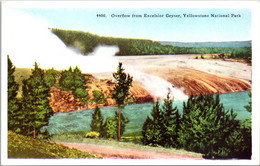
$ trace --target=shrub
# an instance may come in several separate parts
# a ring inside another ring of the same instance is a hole
[[[108,117],[105,122],[103,129],[102,136],[109,139],[116,139],[117,137],[117,120],[116,122],[115,117]]]
[[[118,111],[116,111],[115,114],[116,115],[112,117],[108,117],[105,122],[103,129],[102,134],[103,137],[112,139],[116,139],[118,135]],[[120,129],[120,133],[122,136],[125,130],[125,127],[126,123],[130,122],[129,121],[127,117],[126,119],[125,117],[121,112],[121,119],[120,123],[121,127]]]
[[[100,134],[99,132],[91,131],[92,132],[88,132],[85,136],[87,138],[97,138],[101,135]]]
[[[76,96],[74,97],[80,99],[81,102],[85,104],[89,103],[88,102],[89,97],[88,92],[84,89],[80,88],[76,88],[76,89],[77,90],[73,91],[73,95]]]

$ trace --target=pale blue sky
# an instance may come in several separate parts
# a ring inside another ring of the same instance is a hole
[[[251,9],[206,9],[164,8],[158,9],[154,8],[146,9],[134,9],[128,8],[124,9],[86,8],[87,9],[79,8],[72,8],[68,9],[62,8],[52,9],[54,8],[47,9],[41,8],[29,9],[19,9],[19,10],[44,19],[51,23],[54,27],[66,29],[83,30],[100,35],[117,37],[140,38],[164,41],[183,41],[187,42],[192,41],[236,41],[251,40]],[[111,18],[111,14],[146,14],[163,14],[164,18]],[[230,14],[229,18],[184,18],[182,14]],[[165,18],[166,13],[171,14],[181,15],[181,18]],[[106,18],[99,18],[95,16],[98,14],[106,14]],[[240,14],[241,17],[233,18],[231,14]]]

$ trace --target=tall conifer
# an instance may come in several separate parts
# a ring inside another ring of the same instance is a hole
[[[173,107],[173,99],[170,99],[170,95],[168,92],[167,97],[164,101],[164,103],[162,107],[162,115],[163,119],[162,126],[162,146],[167,147],[178,147],[178,142],[177,142],[179,127],[180,129],[180,116],[178,111],[177,106]]]
[[[11,60],[8,55],[8,130],[12,130],[16,132],[18,132],[21,130],[20,127],[21,109],[18,102],[18,99],[16,98],[18,90],[18,85],[15,81],[14,74],[15,70],[15,66],[13,66],[13,64]]]
[[[100,133],[102,133],[103,127],[103,116],[99,107],[97,105],[96,107],[93,114],[92,115],[92,119],[90,127],[91,125],[91,131],[96,131]]]
[[[125,73],[123,68],[122,67],[122,62],[119,62],[118,69],[117,67],[117,72],[113,73],[113,77],[115,78],[116,82],[115,88],[114,89],[112,93],[112,97],[116,102],[118,106],[118,141],[120,141],[120,135],[121,131],[120,127],[121,121],[121,110],[127,97],[129,96],[129,92],[130,86],[132,86],[133,77],[128,74]]]
[[[53,112],[49,105],[49,101],[48,98],[50,94],[49,93],[49,86],[45,84],[44,77],[44,72],[43,70],[39,68],[38,64],[35,62],[35,67],[32,72],[32,74],[29,79],[25,80],[24,79],[23,92],[22,101],[24,117],[24,123],[25,125],[24,130],[24,134],[27,135],[31,135],[35,138],[40,134],[42,133],[40,129],[44,126],[48,125],[49,118],[50,118],[53,113]]]
[[[142,131],[143,138],[142,141],[145,145],[150,145],[154,146],[161,145],[162,141],[162,135],[163,137],[162,128],[163,118],[161,109],[160,108],[159,102],[157,101],[153,106],[153,108],[151,114],[152,118],[151,118],[148,116],[143,126]]]

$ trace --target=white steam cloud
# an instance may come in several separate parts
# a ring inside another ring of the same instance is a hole
[[[44,20],[22,12],[8,9],[9,10],[4,10],[3,31],[3,56],[9,55],[14,65],[21,68],[33,68],[34,63],[37,62],[41,68],[49,69],[53,67],[58,70],[68,69],[70,66],[73,67],[77,66],[85,73],[115,72],[117,69],[118,61],[114,56],[120,49],[116,46],[108,46],[100,45],[95,48],[93,52],[86,56],[81,55],[78,50],[78,53],[69,48],[55,35],[51,33],[48,27],[52,27],[51,24]],[[169,91],[171,95],[176,100],[188,99],[187,97],[180,89],[174,88],[172,84],[156,76],[155,76],[134,70],[132,65],[130,66],[123,66],[129,69],[125,71],[128,72],[134,77],[134,80],[139,81],[144,88],[156,99],[164,99]]]
[[[101,72],[110,72],[115,71],[118,63],[118,61],[113,57],[118,50],[119,50],[117,46],[98,46],[90,56],[83,56],[68,48],[66,46],[58,37],[51,33],[48,27],[52,27],[52,25],[43,19],[34,17],[26,13],[10,9],[4,11],[3,30],[3,55],[5,56],[9,55],[13,63],[16,67],[27,68],[32,68],[35,61],[39,64],[41,68],[51,68],[53,67],[58,70],[67,69],[71,66],[72,67],[78,66],[83,72],[88,72],[92,73]]]
[[[153,96],[155,100],[164,100],[169,92],[171,98],[174,98],[174,100],[184,100],[188,99],[188,97],[181,89],[174,87],[174,85],[167,81],[157,76],[134,70],[129,70],[131,71],[127,71],[133,76],[134,79],[139,81],[142,87],[143,87]]]

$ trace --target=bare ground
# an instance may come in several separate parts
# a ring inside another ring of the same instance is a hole
[[[123,67],[128,71],[138,71],[157,76],[171,83],[176,87],[183,89],[186,95],[192,95],[222,93],[236,92],[240,91],[251,90],[250,81],[251,83],[252,66],[244,63],[238,62],[225,61],[221,59],[195,59],[194,56],[196,55],[148,55],[146,56],[117,56],[116,58],[123,63]],[[108,73],[95,73],[94,75],[101,78],[113,79],[112,77],[112,73],[106,72]],[[134,77],[135,81],[139,82],[141,86],[145,87],[142,79],[141,81]],[[158,98],[160,96],[155,96],[152,94],[154,98]]]
[[[162,68],[166,67],[171,68],[185,68],[194,69],[213,74],[220,76],[224,76],[244,79],[249,80],[251,80],[251,74],[252,66],[239,62],[225,61],[221,59],[194,59],[194,55],[150,55],[148,56],[121,56],[117,57],[118,61],[121,61],[124,65],[125,66],[131,67],[137,70],[142,70],[140,71],[146,70],[150,68]]]
[[[198,155],[176,153],[170,152],[164,152],[148,150],[141,150],[137,149],[125,148],[119,147],[121,148],[101,145],[95,145],[80,143],[70,143],[58,142],[59,144],[84,151],[85,151],[99,155],[103,156],[104,158],[117,159],[203,159],[202,156]]]

